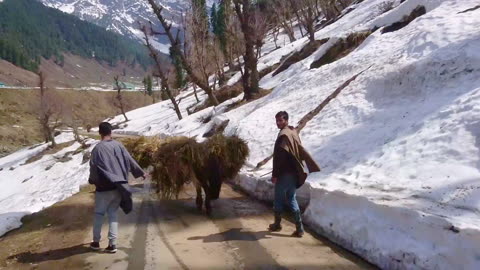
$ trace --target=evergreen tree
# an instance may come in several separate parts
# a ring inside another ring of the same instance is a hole
[[[215,23],[216,31],[214,32],[218,39],[219,39],[222,51],[226,54],[227,42],[227,24],[226,11],[228,3],[228,0],[225,0],[220,3],[217,13],[216,11],[216,21]]]
[[[218,26],[217,10],[216,3],[213,3],[212,7],[211,8],[210,19],[210,23],[212,31],[217,37],[218,33]]]
[[[147,82],[146,86],[148,87],[146,87],[147,93],[150,96],[154,95],[153,94],[153,89],[152,76],[150,75],[147,76],[147,81],[145,82]]]
[[[170,52],[170,57],[174,66],[175,70],[175,79],[174,88],[183,88],[186,84],[187,82],[185,72],[181,62],[177,55],[173,52],[173,48],[171,46],[169,50]]]

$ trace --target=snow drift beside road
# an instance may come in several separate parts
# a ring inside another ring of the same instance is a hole
[[[47,148],[48,144],[41,144],[32,149],[22,149],[6,157],[0,159],[0,184],[2,187],[0,190],[0,236],[11,230],[21,226],[21,218],[28,214],[37,212],[57,202],[65,199],[78,192],[81,185],[86,184],[88,179],[89,166],[88,162],[82,164],[83,154],[68,154],[71,159],[63,162],[58,161],[58,159],[64,158],[67,153],[76,150],[80,147],[80,143],[75,143],[69,146],[52,155],[46,155],[39,160],[26,164],[25,163],[28,159],[38,154]],[[63,133],[55,138],[58,143],[73,141],[73,135],[68,133]],[[87,143],[94,143],[92,140]]]

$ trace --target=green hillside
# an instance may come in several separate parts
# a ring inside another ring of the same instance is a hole
[[[99,61],[103,61],[113,66],[119,61],[125,61],[130,64],[138,63],[146,67],[150,62],[147,50],[139,43],[119,35],[55,9],[46,7],[42,4],[34,0],[4,0],[0,5],[0,58],[26,69],[33,71],[37,71],[41,58],[52,59],[59,65],[63,64],[62,52],[67,52],[87,58],[94,58]]]

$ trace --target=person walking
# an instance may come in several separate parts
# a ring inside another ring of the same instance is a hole
[[[93,223],[93,241],[90,245],[91,250],[100,250],[101,229],[104,221],[104,216],[108,215],[109,227],[108,238],[109,242],[108,246],[105,250],[108,254],[117,252],[117,241],[118,230],[117,211],[121,207],[127,215],[132,210],[133,204],[130,191],[128,187],[128,175],[130,171],[135,178],[143,176],[144,180],[147,175],[132,157],[121,143],[112,139],[111,133],[113,127],[107,122],[102,122],[99,126],[99,133],[101,137],[101,141],[94,147],[91,154],[89,183],[95,185],[96,188],[95,195],[94,218]]]
[[[307,177],[303,162],[304,160],[310,173],[320,171],[320,168],[307,151],[303,147],[297,132],[295,128],[288,125],[289,115],[284,111],[279,111],[275,117],[277,126],[280,131],[275,142],[273,160],[272,182],[275,186],[274,197],[274,223],[269,225],[269,230],[274,232],[281,231],[281,222],[282,214],[286,205],[290,208],[293,213],[296,226],[296,229],[292,236],[297,237],[302,237],[304,233],[300,209],[296,199],[296,190],[304,184]]]

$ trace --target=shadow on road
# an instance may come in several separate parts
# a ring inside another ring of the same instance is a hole
[[[79,244],[79,245],[53,250],[37,253],[26,252],[10,256],[8,259],[15,259],[19,262],[24,263],[38,263],[46,261],[55,260],[59,260],[67,258],[75,255],[87,253],[92,251],[85,244]]]
[[[246,231],[242,231],[242,228],[233,228],[226,231],[219,233],[213,234],[206,236],[197,236],[188,238],[188,240],[203,240],[204,243],[218,242],[233,241],[257,241],[263,239],[270,239],[270,236],[279,237],[292,237],[289,235],[281,234],[277,233],[273,233],[269,231],[252,232]]]

